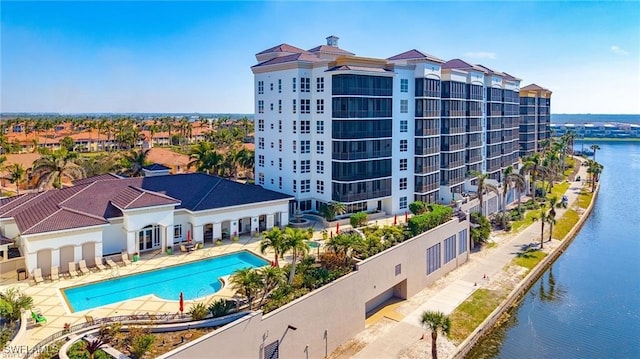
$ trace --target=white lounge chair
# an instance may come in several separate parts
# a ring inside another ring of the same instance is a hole
[[[69,262],[68,265],[68,270],[70,277],[75,277],[79,275],[76,269],[76,263],[74,262]]]
[[[80,260],[78,264],[79,270],[82,275],[90,273],[90,271],[86,264],[86,261],[84,260]]]
[[[55,266],[51,267],[51,280],[59,280],[59,268],[58,266]]]
[[[33,272],[33,277],[36,285],[40,283],[45,281],[44,280],[42,276],[42,273],[40,268],[35,268]]]
[[[112,269],[118,267],[118,265],[110,258],[106,258],[106,263],[108,267]]]
[[[100,257],[95,257],[95,267],[100,270],[105,270],[106,268],[102,262],[102,258]]]
[[[130,265],[131,265],[132,262],[128,259],[128,254],[126,253],[122,253],[122,262],[123,262],[125,266]]]

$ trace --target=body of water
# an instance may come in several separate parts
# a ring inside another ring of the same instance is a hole
[[[512,311],[508,322],[488,336],[475,348],[470,357],[483,358],[640,358],[640,143],[620,143],[600,142],[595,160],[604,165],[604,171],[601,176],[601,188],[593,211],[581,230],[567,250],[543,275],[527,293],[518,307]]]

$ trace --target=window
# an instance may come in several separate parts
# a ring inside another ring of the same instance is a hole
[[[310,192],[310,180],[308,179],[304,180],[301,180],[301,188],[300,192],[302,193],[306,193]]]
[[[408,113],[408,100],[400,100],[400,113]]]
[[[301,99],[300,104],[300,113],[305,114],[309,114],[310,112],[310,99]]]
[[[458,233],[458,254],[462,253],[467,252],[468,246],[468,242],[467,229],[464,229]]]
[[[274,85],[273,87],[273,83],[270,83],[270,91],[273,91]]]
[[[427,275],[432,273],[439,269],[441,265],[440,260],[440,243],[439,243],[427,249]]]
[[[282,131],[282,120],[278,120],[278,132],[281,133]]]
[[[316,153],[319,154],[323,154],[324,152],[324,142],[322,141],[316,141]]]
[[[182,237],[182,225],[180,224],[176,225],[174,225],[174,239],[181,239]]]
[[[264,167],[264,155],[259,155],[258,158],[258,166],[260,167]]]
[[[278,113],[282,113],[282,100],[278,100]]]
[[[272,122],[270,125],[270,129],[273,130],[274,129],[274,125]]]
[[[293,99],[293,113],[296,114],[297,110],[297,104],[296,99]]]
[[[319,174],[323,174],[324,172],[324,162],[322,161],[317,161],[316,164],[316,172]]]
[[[300,133],[303,134],[309,134],[310,132],[310,121],[308,120],[304,120],[300,121]]]
[[[264,358],[262,359],[279,359],[279,341],[277,340],[275,341],[270,343],[264,347]]]
[[[264,121],[263,119],[259,119],[258,122],[258,131],[263,132],[264,130]]]
[[[317,134],[323,134],[324,132],[324,121],[322,120],[320,120],[316,122],[316,130]]]
[[[281,93],[282,91],[282,80],[280,79],[278,79],[278,92]]]
[[[406,209],[407,207],[407,198],[405,195],[404,197],[400,197],[399,202],[399,208],[402,209]]]
[[[258,103],[258,113],[264,113],[264,102],[263,100],[259,100]]]
[[[324,101],[323,99],[319,99],[317,100],[316,113],[321,114],[325,113],[324,112]]]
[[[400,123],[400,132],[408,132],[408,121],[406,120],[401,120]]]
[[[296,140],[293,140],[293,153],[296,153],[297,149],[297,144]]]
[[[279,158],[279,170],[282,170],[282,162],[283,164],[282,158]]]
[[[310,78],[303,78],[305,77],[301,78],[300,91],[301,92],[310,92]]]
[[[297,180],[294,179],[293,182],[293,192],[296,193],[297,191]]]
[[[400,82],[400,92],[404,92],[404,93],[408,92],[408,79],[401,79]]]
[[[264,139],[263,137],[259,137],[258,140],[258,148],[260,149],[264,149]]]
[[[292,123],[292,128],[294,135],[297,131],[297,121],[294,120]]]
[[[293,173],[296,173],[297,171],[297,160],[293,160]]]
[[[318,194],[323,194],[324,192],[324,181],[319,180],[318,179],[316,184],[317,186],[316,190]]]
[[[271,149],[272,148],[274,147],[274,143],[272,141],[270,144]]]
[[[279,152],[282,152],[282,146],[283,148],[282,139],[279,139],[278,142],[279,148]]]
[[[408,140],[404,139],[402,140],[400,140],[400,152],[407,152],[408,150]]]
[[[292,91],[295,92],[296,92],[296,79],[295,77],[291,80],[293,80],[292,85]]]
[[[270,111],[273,111],[274,107],[273,103],[270,103]]]
[[[317,91],[318,92],[324,92],[324,78],[320,77],[316,79]]]
[[[279,181],[278,185],[279,189],[282,189],[282,181],[283,183],[282,177],[279,177]]]
[[[274,183],[274,179],[271,179],[270,181],[272,186]]]
[[[397,264],[395,267],[395,275],[397,276],[401,274],[401,264]]]
[[[310,173],[310,160],[301,160],[301,173]]]
[[[301,150],[300,152],[301,154],[310,153],[310,140],[302,140],[301,143]]]
[[[456,236],[454,235],[444,240],[444,245],[445,249],[444,256],[444,262],[445,264],[449,262],[455,258],[456,256]]]
[[[258,81],[258,94],[264,94],[264,82],[262,81]]]
[[[406,159],[400,159],[400,170],[402,171],[406,171],[408,168],[408,160]]]
[[[400,190],[406,190],[407,188],[407,178],[400,178],[399,187]]]

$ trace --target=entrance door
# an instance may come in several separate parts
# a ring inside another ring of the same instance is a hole
[[[139,250],[140,252],[155,249],[160,247],[160,235],[159,226],[147,226],[138,232]]]

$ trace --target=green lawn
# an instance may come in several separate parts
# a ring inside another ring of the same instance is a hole
[[[582,208],[586,209],[589,205],[591,202],[593,197],[593,193],[589,191],[587,191],[583,189],[580,193],[577,199],[577,203],[580,208]]]
[[[570,184],[570,183],[565,181],[554,185],[551,191],[547,196],[547,198],[550,198],[554,196],[558,198],[560,200],[567,190],[569,188]]]
[[[538,215],[539,211],[540,210],[532,210],[525,212],[523,220],[515,221],[512,224],[512,231],[516,232],[522,228],[531,224],[534,223],[534,218]]]
[[[471,332],[477,328],[500,303],[506,297],[506,293],[512,288],[506,288],[499,292],[494,290],[482,289],[478,289],[468,298],[463,302],[450,314],[451,324],[451,330],[449,338],[458,344],[468,337]]]
[[[519,253],[517,257],[512,260],[513,264],[526,268],[529,270],[533,269],[547,254],[546,253],[536,249],[537,250],[531,250]]]
[[[576,211],[572,209],[568,209],[561,218],[557,220],[556,224],[554,225],[552,237],[561,240],[567,235],[571,229],[575,226],[579,219],[579,215]]]

